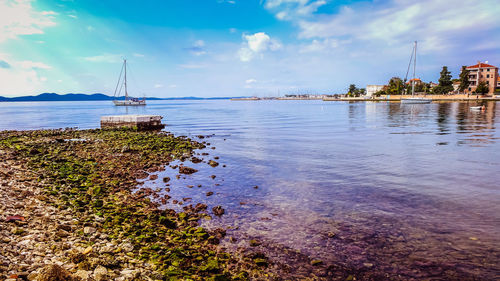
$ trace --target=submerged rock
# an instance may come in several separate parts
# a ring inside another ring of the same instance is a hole
[[[191,174],[196,172],[199,170],[196,170],[196,169],[185,166],[180,166],[179,169],[179,173],[186,174]]]
[[[219,163],[213,160],[210,160],[208,163],[209,165],[213,167],[217,167],[219,164]]]
[[[214,206],[212,210],[213,212],[216,216],[222,216],[225,212],[225,210],[220,206],[216,206],[215,208]]]

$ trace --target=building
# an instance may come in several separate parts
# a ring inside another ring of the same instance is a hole
[[[366,96],[370,97],[377,92],[378,92],[384,89],[385,85],[367,85],[366,88]]]
[[[415,82],[415,85],[419,85],[423,83],[421,79],[417,78],[413,78],[406,82],[407,85],[411,85],[412,82]]]
[[[469,93],[473,93],[476,89],[479,82],[484,82],[488,85],[489,89],[488,94],[493,94],[498,86],[499,73],[498,72],[498,67],[496,67],[487,63],[478,62],[476,65],[465,67],[469,72],[469,80],[470,82],[469,87],[466,92]]]

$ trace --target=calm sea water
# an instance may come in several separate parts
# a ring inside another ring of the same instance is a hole
[[[487,279],[500,278],[500,133],[498,129],[500,109],[495,102],[487,102],[486,112],[472,112],[469,107],[476,103],[435,103],[427,105],[402,105],[396,103],[297,101],[150,101],[146,107],[136,108],[115,107],[109,102],[52,102],[0,103],[0,129],[30,129],[70,127],[97,128],[101,115],[120,114],[158,114],[164,116],[167,130],[182,136],[214,135],[206,140],[216,148],[199,151],[209,153],[205,160],[218,156],[219,167],[213,168],[204,163],[186,165],[201,169],[199,173],[175,180],[176,170],[166,168],[157,181],[148,181],[145,185],[163,189],[162,176],[172,177],[169,194],[174,198],[188,197],[186,204],[205,202],[210,206],[221,205],[226,209],[226,215],[204,223],[209,227],[221,225],[232,227],[229,234],[238,238],[236,243],[224,242],[231,250],[248,244],[248,239],[256,238],[285,249],[296,250],[310,257],[355,268],[372,267],[380,271],[417,278],[433,272],[434,276],[439,276],[443,267]],[[170,202],[167,207],[181,209]],[[208,191],[215,192],[213,196],[205,196]]]

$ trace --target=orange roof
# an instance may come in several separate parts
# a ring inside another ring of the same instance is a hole
[[[480,68],[496,68],[495,66],[488,64],[479,62],[478,64],[470,66],[467,66],[467,69]]]
[[[412,81],[419,82],[420,81],[421,83],[421,79],[417,78],[412,78],[414,79],[411,79],[405,83],[408,84],[412,82]]]

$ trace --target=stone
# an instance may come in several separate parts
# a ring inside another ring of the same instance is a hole
[[[83,281],[89,280],[91,277],[92,272],[90,271],[82,270],[78,270],[74,275],[75,277],[79,278]]]
[[[92,246],[88,246],[82,253],[85,255],[86,255],[92,252],[93,248]]]
[[[84,227],[84,234],[92,234],[96,232],[96,229],[93,227]]]
[[[96,267],[94,271],[93,276],[96,281],[103,281],[108,280],[108,270],[104,266],[100,265]]]

